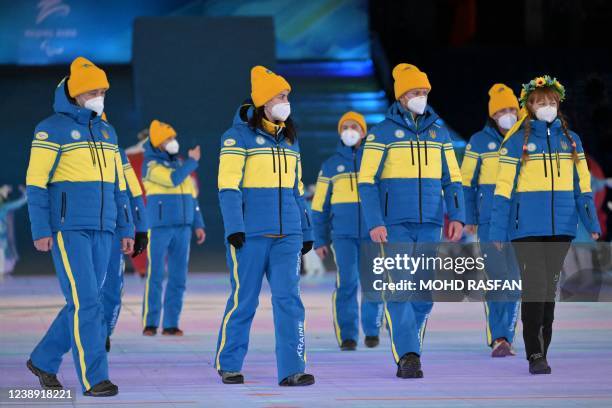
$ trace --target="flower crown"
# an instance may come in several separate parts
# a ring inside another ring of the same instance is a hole
[[[555,78],[553,78],[548,75],[544,75],[531,80],[527,83],[522,85],[519,101],[521,107],[525,107],[529,96],[536,88],[550,87],[559,94],[559,100],[562,101],[565,99],[565,87]]]

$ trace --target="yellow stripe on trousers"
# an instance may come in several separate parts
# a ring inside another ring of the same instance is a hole
[[[73,318],[74,332],[74,336],[78,354],[82,380],[84,387],[88,391],[91,387],[86,377],[86,368],[84,352],[81,340],[79,326],[79,317],[78,315],[80,307],[76,285],[66,251],[62,234],[60,230],[57,234],[58,245],[60,252],[64,268],[70,283],[72,297],[75,309]]]
[[[223,322],[221,336],[221,341],[219,347],[216,358],[216,366],[217,370],[221,370],[220,361],[220,355],[224,347],[226,340],[226,332],[227,326],[229,319],[238,306],[238,294],[240,287],[239,279],[238,274],[238,263],[234,246],[230,245],[230,250],[233,266],[233,276],[236,283],[236,286],[233,297],[233,306],[230,310],[226,315]]]
[[[151,231],[149,228],[148,232],[148,236],[147,255],[147,260],[148,264],[147,269],[147,277],[145,285],[144,303],[143,318],[142,323],[144,329],[147,326],[146,321],[148,313],[148,302],[150,285],[151,273],[152,270],[151,265]]]
[[[337,256],[333,244],[331,244],[330,247],[332,251],[337,268],[336,279],[336,288],[332,295],[333,317],[333,323],[337,341],[340,346],[342,342],[340,327],[338,322],[336,302],[337,300],[337,291],[340,285],[340,271],[339,264],[337,260]]]
[[[392,320],[389,311],[388,311],[386,299],[384,295],[385,292],[383,290],[383,303],[384,307],[385,315],[389,329],[391,344],[392,352],[396,363],[399,363],[399,357],[395,347]],[[383,243],[381,241],[380,246],[380,254],[382,258],[386,257]],[[390,281],[390,277],[388,276],[388,277]]]

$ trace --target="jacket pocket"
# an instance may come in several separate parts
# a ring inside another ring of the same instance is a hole
[[[67,204],[67,199],[66,192],[62,192],[61,199],[61,211],[60,209],[61,217],[61,223],[64,223],[66,214]]]
[[[592,218],[590,210],[587,203],[586,205],[585,203],[585,209],[587,216],[589,220],[592,220]]]
[[[161,220],[162,220],[162,203],[160,200],[158,203],[158,219]]]
[[[304,210],[304,214],[307,222],[307,224],[309,228],[311,227],[311,223],[309,218],[307,210]]]
[[[459,203],[457,193],[454,193],[454,200],[455,208],[458,209],[459,209]]]
[[[135,209],[136,217],[136,219],[139,223],[141,220],[140,211],[139,207],[136,206]]]
[[[127,207],[127,205],[124,205],[123,207],[125,218],[126,223],[129,223],[130,219],[129,221],[129,215]]]
[[[385,192],[385,198],[384,211],[384,215],[387,216],[388,214],[388,192],[389,191]]]

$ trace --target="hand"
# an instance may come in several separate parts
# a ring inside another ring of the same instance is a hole
[[[310,251],[313,247],[314,241],[305,241],[304,243],[303,241],[303,246],[301,250],[302,255],[304,255]]]
[[[204,229],[202,228],[198,228],[194,231],[197,238],[197,239],[196,243],[199,245],[203,244],[206,238],[206,234]]]
[[[476,233],[476,225],[470,224],[469,225],[465,225],[464,229],[466,233],[473,235],[477,234]]]
[[[382,243],[386,243],[387,241],[387,230],[385,226],[379,226],[370,230],[370,236],[373,242]]]
[[[122,238],[121,243],[121,250],[123,254],[128,255],[133,253],[134,249],[134,239],[130,238]]]
[[[596,232],[592,232],[591,234],[591,238],[595,241],[596,241],[600,238],[600,234]]]
[[[504,247],[504,243],[499,241],[494,241],[493,244],[498,251],[502,251],[503,247]]]
[[[318,255],[321,260],[325,259],[327,256],[329,251],[328,250],[327,246],[324,245],[315,249],[316,254]]]
[[[139,255],[146,250],[148,243],[148,236],[147,232],[136,232],[135,236],[133,254],[132,253],[132,258],[134,258]]]
[[[201,157],[201,153],[200,146],[198,145],[192,149],[189,149],[188,153],[188,157],[196,161],[199,161]]]
[[[234,248],[239,249],[242,247],[246,240],[245,233],[243,232],[237,232],[232,234],[227,237],[227,240]]]
[[[53,238],[51,237],[46,237],[34,241],[34,245],[37,250],[43,252],[47,252],[51,250],[53,246]]]
[[[462,236],[463,230],[463,225],[461,222],[455,221],[450,221],[448,231],[448,239],[452,242],[456,242],[460,240]]]

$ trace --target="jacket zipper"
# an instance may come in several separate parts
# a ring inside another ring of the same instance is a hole
[[[128,212],[127,205],[124,205],[123,207],[126,220],[126,223],[129,223],[129,216]]]
[[[388,191],[386,191],[385,194],[385,200],[384,213],[386,217],[388,214]]]
[[[587,215],[590,221],[592,219],[591,215],[590,210],[587,204],[583,205],[585,206],[585,210]]]
[[[421,176],[422,178],[421,169],[421,164],[420,145],[419,136],[417,131],[416,135],[417,139],[417,150],[418,172],[418,187],[419,209],[419,222],[421,223],[423,222],[422,207],[422,183]]]
[[[141,220],[139,207],[136,206],[135,208],[136,218],[139,223]]]
[[[280,169],[281,167],[280,148],[278,142],[277,142],[276,146],[277,150],[278,162],[278,170],[279,168],[278,175],[279,183],[278,187],[279,205],[279,235],[283,235],[282,214],[282,177]]]
[[[183,192],[182,182],[180,186],[181,196],[181,200],[183,216],[183,220],[184,220],[183,224],[186,225],[186,213],[185,198]],[[192,177],[190,176],[189,176],[187,177]]]
[[[162,201],[158,201],[158,216],[159,220],[162,220]]]
[[[101,195],[100,218],[100,230],[103,230],[103,222],[104,200],[104,181],[102,165],[98,151],[95,139],[93,134],[92,123],[91,118],[88,125],[90,136],[94,145],[95,155],[96,153],[97,162],[100,173],[100,183]],[[103,150],[103,144],[102,147]]]
[[[482,209],[483,193],[480,193],[479,199],[478,210],[478,215],[480,218],[480,216]]]
[[[65,220],[66,210],[66,193],[64,192],[62,192],[61,199],[61,223],[63,224]]]
[[[544,175],[546,179],[548,177],[546,155],[545,156],[545,152],[543,149],[542,153],[543,159]]]
[[[551,134],[550,133],[550,128],[551,127],[547,126],[547,144],[549,152],[549,159],[551,179],[551,216],[552,236],[557,235],[555,234],[554,209],[554,178],[553,171],[552,152],[550,138]]]
[[[304,214],[307,222],[308,227],[311,227],[311,223],[309,218],[307,210],[304,210]]]
[[[358,229],[358,239],[361,238],[361,205],[359,200],[358,183],[356,183],[357,204],[358,208],[358,217],[357,221]],[[353,151],[353,163],[354,167],[353,169],[356,176],[356,179],[358,179],[358,173],[357,166],[356,153],[354,148]]]
[[[519,217],[520,203],[517,203],[516,210],[515,225],[515,229],[517,229],[518,231],[519,225]]]
[[[459,207],[459,205],[457,193],[454,193],[454,200],[455,208],[458,209]]]

